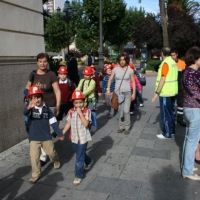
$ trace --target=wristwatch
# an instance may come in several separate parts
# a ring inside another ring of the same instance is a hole
[[[106,88],[107,92],[110,88]]]
[[[159,95],[159,92],[155,91],[155,93]]]

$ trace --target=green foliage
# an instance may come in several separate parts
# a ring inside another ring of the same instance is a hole
[[[48,18],[47,23],[45,29],[45,36],[46,50],[50,51],[59,52],[61,48],[63,48],[67,46],[66,41],[67,41],[66,28],[66,24],[62,19],[62,13],[60,17],[56,14],[54,13],[51,18]]]
[[[161,63],[161,61],[159,60],[150,60],[146,62],[148,63],[147,64],[145,69],[147,70],[151,70],[154,71],[155,67]]]

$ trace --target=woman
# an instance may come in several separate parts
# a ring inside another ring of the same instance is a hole
[[[120,92],[124,95],[124,99],[123,103],[120,104],[119,109],[120,116],[119,118],[119,128],[118,133],[123,133],[123,131],[126,136],[130,133],[130,116],[129,112],[130,108],[131,100],[134,100],[135,98],[136,89],[134,77],[134,71],[128,66],[129,62],[129,58],[126,54],[122,54],[120,55],[119,55],[117,60],[119,64],[119,66],[118,66],[113,69],[109,79],[108,82],[106,95],[110,95],[110,89],[111,83],[114,77],[116,81],[115,86],[115,92],[118,93],[119,91],[119,86],[120,88]],[[131,95],[130,79],[132,82],[133,93]],[[123,116],[121,116],[122,112]]]
[[[58,84],[58,80],[54,72],[51,71],[47,69],[49,57],[50,56],[46,53],[39,53],[37,56],[37,62],[38,68],[37,70],[30,73],[28,83],[27,81],[26,87],[26,91],[27,89],[28,91],[32,84],[33,85],[39,86],[43,93],[44,99],[45,104],[50,107],[50,108],[52,111],[56,116],[59,114],[59,110],[61,101],[61,94],[60,89]],[[40,158],[42,166],[43,165],[44,165],[47,159],[46,154],[43,150],[41,148],[42,154]]]
[[[54,111],[55,115],[58,115],[59,111],[60,104],[61,100],[61,94],[58,83],[58,80],[54,72],[51,71],[47,69],[49,57],[47,53],[41,53],[37,55],[37,62],[38,68],[36,72],[31,72],[29,76],[29,79],[26,85],[26,89],[30,90],[28,89],[32,86],[30,85],[35,85],[39,86],[43,93],[44,97],[44,102]]]
[[[200,180],[200,176],[197,176],[199,175],[192,173],[198,169],[194,167],[195,151],[198,145],[198,143],[200,139],[200,70],[199,72],[200,66],[200,48],[195,46],[196,47],[191,47],[187,52],[185,58],[186,63],[187,67],[184,72],[183,75],[182,79],[183,89],[183,106],[184,114],[186,121],[186,132],[184,144],[183,149],[181,169],[183,178],[187,178],[193,180]]]

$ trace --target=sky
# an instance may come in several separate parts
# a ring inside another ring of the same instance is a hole
[[[139,8],[142,7],[144,8],[146,12],[157,13],[159,12],[159,5],[158,7],[159,1],[157,0],[141,0],[141,3],[138,3],[139,0],[124,0],[127,4],[127,8],[131,7],[130,6]],[[55,0],[56,4],[56,9],[59,5],[60,8],[63,8],[63,3],[64,5],[65,0]],[[71,0],[70,1],[71,3]]]
[[[157,0],[141,0],[141,3],[138,3],[139,0],[124,0],[127,4],[127,8],[131,6],[132,7],[136,7],[138,8],[143,7],[146,12],[149,12],[157,14],[159,11],[159,1]]]

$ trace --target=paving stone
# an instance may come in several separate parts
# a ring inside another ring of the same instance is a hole
[[[158,158],[165,159],[169,160],[171,157],[171,152],[168,150],[160,150],[147,148],[139,147],[134,147],[132,154],[137,156],[141,156],[153,158]]]
[[[108,193],[108,189],[109,189],[110,192],[109,193],[111,194],[122,196],[122,200],[124,196],[125,197],[130,199],[135,198],[138,196],[140,188],[142,184],[142,183],[137,181],[133,181],[119,180],[119,179],[103,177],[97,176],[92,182],[88,188],[86,189],[88,190],[98,192]]]
[[[122,172],[122,169],[123,171],[125,165],[112,164],[106,163],[98,163],[96,164],[95,164],[89,172],[90,175],[95,175],[102,176],[106,177],[119,178],[119,177]]]
[[[174,138],[170,139],[172,140],[163,140],[157,139],[155,142],[155,147],[156,149],[165,150],[170,150],[175,151],[179,150],[179,146],[177,146],[174,140]]]
[[[152,148],[154,148],[155,141],[151,140],[139,139],[136,145],[138,147]]]
[[[136,198],[130,198],[122,196],[116,195],[110,195],[107,200],[136,200]]]
[[[194,188],[190,187],[184,187],[178,186],[180,187],[174,187],[170,185],[162,184],[163,183],[147,182],[149,183],[144,183],[142,186],[138,200],[194,200]]]
[[[137,138],[133,138],[132,136],[132,138],[128,137],[124,137],[119,143],[119,145],[123,145],[124,146],[125,145],[134,147],[137,143],[138,139]]]
[[[121,179],[130,180],[140,181],[145,182],[151,180],[153,182],[159,182],[166,183],[167,181],[168,176],[168,172],[167,170],[163,171],[163,169],[147,169],[142,167],[144,166],[140,166],[139,168],[134,167],[126,166],[123,171],[119,178]]]
[[[128,168],[133,169],[137,169],[142,167],[144,170],[146,167],[146,170],[149,163],[150,158],[145,157],[141,156],[135,156],[131,155],[129,158],[128,162],[127,162],[125,167],[123,171],[127,169]]]
[[[146,127],[146,125],[144,129],[143,128],[143,133],[149,133],[157,135],[159,133],[159,129],[154,127],[153,129],[152,124],[150,127]]]
[[[14,183],[16,180],[17,179],[14,179],[6,177],[5,179],[0,179],[0,192],[10,185]]]
[[[120,164],[118,165],[123,164],[125,165],[127,162],[129,158],[129,156],[124,154],[114,153],[110,154],[110,155],[106,161],[106,163],[115,164]]]
[[[109,195],[108,194],[100,193],[97,192],[77,190],[73,189],[59,188],[55,193],[49,200],[67,200],[65,199],[72,200],[107,200]]]
[[[140,137],[140,139],[153,140],[157,139],[156,138],[156,134],[155,133],[151,134],[153,133],[142,133]]]

